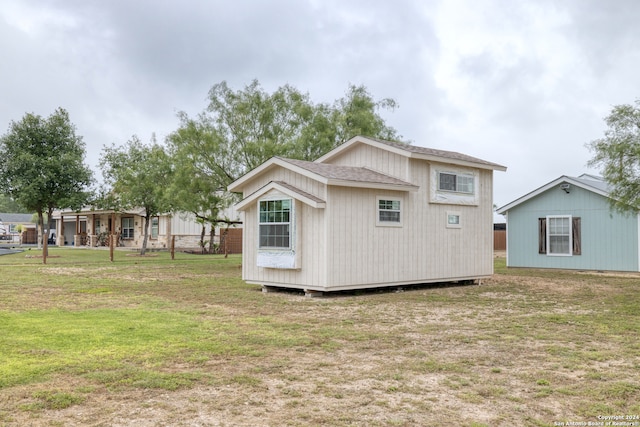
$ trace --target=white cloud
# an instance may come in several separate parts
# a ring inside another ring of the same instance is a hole
[[[196,114],[205,108],[208,89],[223,79],[238,90],[256,77],[267,91],[288,83],[309,94],[316,102],[330,102],[342,96],[349,84],[364,84],[376,98],[396,98],[401,108],[384,116],[403,136],[417,144],[460,151],[509,166],[508,173],[496,173],[495,201],[501,205],[563,174],[580,174],[590,156],[583,144],[603,135],[603,118],[614,104],[633,102],[640,94],[640,82],[636,77],[640,57],[639,2],[632,0],[609,2],[586,0],[515,2],[507,0],[386,1],[288,0],[257,2],[210,0],[156,1],[6,0],[0,10],[0,50],[4,56],[0,64],[0,128],[30,112],[48,116],[59,106],[66,108],[88,146],[88,161],[96,166],[102,146],[127,141],[134,133],[146,141],[155,131],[160,139],[177,127],[176,110]]]

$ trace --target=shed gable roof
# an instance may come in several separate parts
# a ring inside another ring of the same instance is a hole
[[[291,164],[323,177],[329,181],[328,184],[341,185],[337,182],[350,182],[356,184],[375,184],[392,185],[414,187],[418,187],[406,181],[384,174],[365,167],[342,166],[329,164],[312,162],[290,159],[281,159]]]
[[[506,171],[506,167],[501,165],[457,152],[430,148],[417,146],[367,137],[357,136],[337,147],[314,162],[323,163],[331,160],[352,147],[356,144],[367,144],[408,157],[417,159],[434,161],[464,166],[469,166],[484,169]]]
[[[388,189],[404,191],[417,191],[419,187],[409,182],[363,167],[342,166],[276,157],[274,157],[229,185],[228,190],[234,192],[239,192],[245,184],[267,171],[275,167],[280,167],[288,169],[327,185],[367,188]]]
[[[578,177],[572,177],[564,175],[513,201],[495,211],[499,214],[504,214],[509,210],[551,189],[555,188],[564,183],[572,185],[600,195],[608,198],[610,193],[610,187],[601,177],[588,174],[583,174]]]
[[[270,191],[275,189],[293,198],[301,201],[315,208],[325,208],[327,202],[313,195],[283,181],[272,181],[270,182],[242,200],[235,205],[237,210],[243,210],[250,204]]]

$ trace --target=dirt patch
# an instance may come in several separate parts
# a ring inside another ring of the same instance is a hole
[[[44,257],[41,255],[26,255],[25,258],[30,259],[40,259]],[[50,255],[52,256],[47,256],[48,260],[50,258],[60,258],[60,256],[56,255]]]
[[[428,426],[470,425],[513,426],[551,425],[562,421],[587,422],[611,409],[619,412],[615,402],[632,401],[638,396],[633,380],[640,358],[624,352],[624,328],[616,329],[617,338],[598,323],[584,323],[599,310],[611,309],[609,301],[625,287],[604,283],[597,278],[578,275],[556,278],[515,275],[497,275],[480,286],[458,286],[414,289],[399,293],[375,293],[339,298],[309,299],[295,293],[264,293],[260,299],[243,302],[237,294],[260,291],[253,288],[214,294],[214,285],[204,294],[185,294],[200,276],[189,272],[181,272],[161,287],[144,289],[189,311],[198,310],[205,321],[225,320],[236,323],[271,322],[284,329],[289,324],[294,332],[309,327],[308,343],[273,349],[265,336],[265,351],[247,355],[211,354],[196,361],[187,358],[157,369],[172,373],[194,373],[202,376],[196,383],[173,391],[129,386],[109,387],[81,376],[57,376],[43,383],[0,391],[0,425],[13,426],[280,426]],[[29,410],[38,401],[34,393],[41,389],[60,391],[79,396],[83,401],[64,409]],[[155,284],[164,272],[135,275],[122,271],[118,279],[124,282]],[[61,275],[85,271],[81,269],[51,269],[52,273]],[[620,391],[612,386],[621,379],[632,385]],[[247,341],[253,331],[246,329]],[[176,279],[189,279],[173,285]]]

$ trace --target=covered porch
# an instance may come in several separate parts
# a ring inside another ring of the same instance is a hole
[[[135,227],[139,222],[135,213],[120,213],[112,211],[82,211],[78,212],[60,211],[53,214],[56,222],[56,228],[59,232],[55,239],[56,246],[71,245],[77,247],[94,247],[109,246],[110,238],[115,239],[116,246],[130,246],[134,245],[133,239]]]

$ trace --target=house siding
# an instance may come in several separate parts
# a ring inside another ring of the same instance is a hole
[[[636,214],[626,215],[612,210],[606,197],[573,185],[569,194],[556,187],[549,190],[508,210],[507,249],[507,266],[512,267],[522,267],[625,271],[638,271],[638,218]],[[569,256],[550,256],[538,253],[538,219],[549,215],[570,215],[581,218],[581,255]]]
[[[430,166],[426,161],[411,160],[411,181],[421,187],[417,192],[405,192],[357,189],[344,187],[330,187],[327,202],[327,229],[330,242],[338,242],[328,254],[328,265],[333,266],[328,272],[328,286],[335,288],[393,285],[403,283],[416,283],[487,277],[493,273],[492,240],[492,171],[480,171],[480,206],[470,206],[436,203],[431,203],[429,193]],[[402,199],[402,227],[376,227],[377,199],[380,195]],[[447,228],[447,212],[460,212],[462,228]]]
[[[359,186],[327,185],[285,165],[272,167],[243,182],[241,188],[245,200],[272,181],[282,181],[322,200],[324,208],[314,207],[297,200],[295,205],[296,249],[296,268],[258,267],[258,259],[265,265],[258,253],[258,201],[242,205],[244,219],[242,275],[246,282],[268,286],[327,291],[479,279],[493,275],[493,170],[427,161],[368,144],[357,144],[325,161],[334,165],[364,167],[401,179],[418,187],[418,191],[408,191],[406,186],[402,189],[379,189]],[[472,174],[475,178],[475,195],[470,200],[460,193],[436,194],[431,182],[434,170],[453,170]],[[382,198],[401,200],[401,226],[378,225],[378,201]],[[447,225],[448,212],[460,214],[461,224],[456,228]],[[278,195],[278,189],[271,189],[263,197]]]
[[[256,180],[249,182],[243,190],[244,197],[246,197],[257,191],[271,181],[282,181],[324,200],[326,196],[325,185],[317,181],[290,170],[279,167],[270,170],[264,173],[260,180]]]
[[[407,157],[385,150],[380,149],[369,145],[361,144],[354,146],[337,157],[332,159],[326,163],[342,166],[366,167],[373,170],[407,181],[409,180],[409,160]]]
[[[243,279],[249,283],[253,283],[271,286],[282,286],[314,289],[324,288],[326,284],[326,250],[326,245],[324,218],[324,209],[315,208],[296,200],[295,205],[294,223],[295,231],[295,246],[298,268],[290,269],[267,268],[257,266],[258,252],[258,203],[253,203],[245,209],[245,216],[243,238]],[[290,197],[273,190],[265,194],[265,197],[274,196]],[[301,180],[297,183],[305,182]]]

